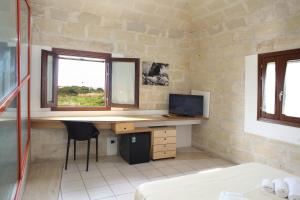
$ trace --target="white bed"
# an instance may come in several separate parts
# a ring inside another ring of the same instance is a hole
[[[234,192],[242,193],[248,200],[278,200],[282,199],[272,194],[265,192],[260,189],[260,185],[263,178],[281,178],[291,176],[295,176],[285,172],[262,164],[254,163],[243,164],[218,170],[214,170],[178,177],[157,181],[146,183],[139,186],[135,195],[135,200],[217,200],[221,191]]]

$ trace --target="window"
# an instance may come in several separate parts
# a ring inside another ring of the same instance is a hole
[[[299,91],[300,83],[300,48],[295,50],[291,50],[262,54],[260,54],[258,58],[258,64],[259,68],[258,73],[258,119],[278,123],[294,126],[300,126],[300,89]]]
[[[118,107],[138,107],[139,73],[139,59],[129,58],[111,58],[111,54],[61,49],[53,49],[53,51],[42,50],[42,66],[41,107],[49,107],[53,110],[110,110],[111,106]]]
[[[139,59],[126,58],[112,58],[111,71],[111,77],[112,81],[111,90],[111,102],[112,106],[119,107],[138,107],[139,103],[139,90],[138,92],[139,84],[139,67],[135,67],[140,65]]]

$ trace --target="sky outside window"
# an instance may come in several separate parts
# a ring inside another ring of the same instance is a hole
[[[105,63],[103,62],[96,62],[77,60],[63,59],[59,59],[58,64],[58,85],[59,87],[70,86],[83,86],[90,87],[95,88],[93,89],[100,88],[105,89]]]

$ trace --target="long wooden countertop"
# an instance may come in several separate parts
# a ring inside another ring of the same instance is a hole
[[[60,122],[63,121],[75,121],[90,122],[94,123],[97,127],[106,129],[110,129],[111,128],[111,124],[118,123],[125,123],[150,122],[148,123],[155,122],[165,122],[188,121],[199,121],[199,125],[201,121],[201,120],[205,118],[201,117],[195,117],[175,116],[165,117],[161,115],[137,115],[133,116],[106,116],[76,117],[32,117],[31,120],[31,127],[34,128],[62,128],[65,126]]]

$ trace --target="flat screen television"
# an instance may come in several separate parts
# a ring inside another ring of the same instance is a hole
[[[203,116],[203,96],[197,95],[190,95],[174,94],[170,94],[169,97],[169,114],[183,115],[186,116]]]

